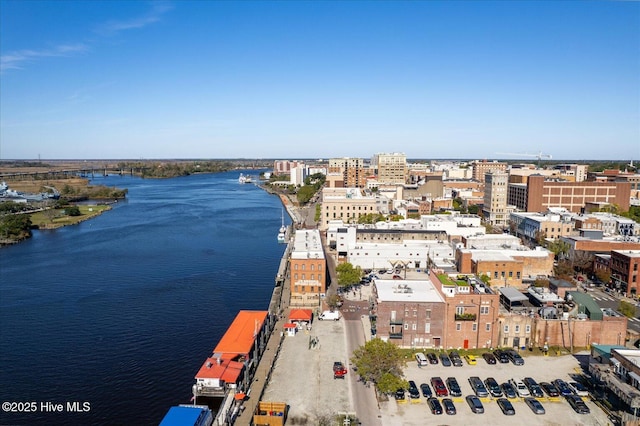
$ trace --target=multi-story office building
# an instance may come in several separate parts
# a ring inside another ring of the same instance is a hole
[[[378,212],[377,204],[378,198],[371,196],[364,196],[359,188],[325,188],[322,191],[322,197],[321,216],[319,226],[320,230],[326,231],[331,221],[340,220],[345,223],[356,223],[361,216]]]
[[[513,205],[520,210],[530,212],[543,212],[551,208],[561,207],[575,213],[581,213],[587,203],[600,203],[615,204],[620,211],[628,211],[630,204],[631,186],[629,182],[588,181],[582,182],[571,182],[545,178],[544,176],[533,175],[528,177],[527,184],[509,184],[507,204]]]
[[[639,285],[640,250],[615,250],[611,252],[610,267],[612,282],[616,288],[623,292],[630,297],[636,297],[640,294],[638,289]]]
[[[329,164],[328,173],[342,173],[342,187],[350,187],[363,188],[366,184],[367,174],[364,167],[364,160],[360,158],[350,158],[347,157],[343,158],[334,158],[329,160]]]
[[[376,155],[375,163],[377,164],[377,179],[380,184],[396,184],[403,185],[407,180],[407,168],[406,155],[402,153],[380,153]]]
[[[471,163],[472,171],[472,178],[480,182],[485,182],[485,174],[489,172],[506,172],[507,168],[507,164],[495,161],[489,162],[484,160],[482,161],[475,161]]]
[[[290,256],[291,298],[290,305],[298,307],[302,306],[307,307],[320,307],[321,295],[326,294],[326,262],[319,232],[318,230],[296,230],[294,238],[293,249]]]
[[[504,227],[508,226],[509,216],[510,212],[514,210],[513,208],[508,208],[507,199],[508,177],[507,173],[491,171],[485,174],[485,184],[483,210],[484,219],[493,226]]]

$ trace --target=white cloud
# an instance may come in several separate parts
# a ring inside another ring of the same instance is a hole
[[[133,18],[126,20],[117,20],[109,21],[98,27],[97,32],[103,35],[113,35],[122,31],[141,28],[160,21],[163,14],[172,9],[170,4],[163,2],[152,3],[151,11],[142,16]]]
[[[75,44],[62,44],[48,49],[34,50],[28,49],[16,51],[0,56],[0,73],[10,69],[22,69],[24,63],[33,61],[40,58],[47,57],[68,57],[88,51],[89,47],[85,44],[81,43]]]

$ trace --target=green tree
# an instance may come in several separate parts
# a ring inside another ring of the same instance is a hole
[[[347,262],[336,266],[336,270],[338,277],[338,284],[343,287],[347,287],[355,284],[359,282],[362,277],[362,271],[359,266],[355,267],[352,264]]]
[[[608,283],[611,279],[611,274],[608,270],[604,269],[598,269],[595,274],[596,278],[602,282],[603,283]]]
[[[635,306],[629,302],[625,301],[621,301],[619,305],[619,312],[629,318],[634,318],[635,316]]]
[[[65,209],[68,216],[81,216],[82,213],[81,212],[78,206],[70,206]]]
[[[331,310],[334,310],[342,304],[342,301],[339,295],[335,294],[333,294],[328,297],[326,301],[328,306]]]
[[[549,244],[548,249],[554,253],[556,259],[566,259],[570,250],[570,246],[567,242],[557,239]]]
[[[297,199],[300,204],[305,204],[309,202],[309,201],[314,195],[316,191],[315,187],[310,185],[305,185],[300,188],[297,193]]]
[[[384,341],[378,338],[374,338],[358,348],[353,353],[351,360],[363,380],[374,383],[380,392],[385,393],[393,392],[400,387],[406,387],[402,380],[404,361],[402,352],[395,344]]]

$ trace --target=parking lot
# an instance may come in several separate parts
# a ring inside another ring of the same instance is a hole
[[[433,415],[427,404],[426,398],[421,395],[418,399],[407,398],[403,401],[397,401],[392,397],[387,401],[380,402],[382,425],[387,426],[422,425],[433,422],[440,425],[496,424],[531,425],[608,425],[612,424],[605,413],[588,397],[583,398],[592,413],[586,415],[576,413],[563,397],[550,398],[546,396],[537,399],[543,404],[546,414],[536,416],[521,397],[511,401],[515,410],[515,415],[508,416],[504,415],[493,397],[480,398],[485,409],[483,414],[473,414],[464,396],[474,394],[468,380],[472,376],[477,376],[484,380],[489,377],[493,377],[501,384],[513,378],[521,380],[525,377],[531,377],[538,382],[550,382],[556,379],[562,379],[568,382],[573,381],[577,374],[582,372],[578,360],[573,356],[524,356],[525,360],[524,366],[517,366],[511,363],[490,365],[481,357],[477,357],[477,365],[468,365],[465,361],[461,367],[445,367],[440,363],[419,367],[416,361],[409,361],[405,370],[405,379],[414,381],[418,386],[422,383],[430,384],[432,377],[440,376],[444,381],[449,377],[455,377],[462,390],[462,397],[452,397],[457,411],[455,415]]]

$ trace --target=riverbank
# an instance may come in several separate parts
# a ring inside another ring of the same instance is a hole
[[[66,226],[75,225],[98,216],[107,211],[112,209],[111,205],[102,204],[100,205],[78,205],[81,214],[77,216],[72,216],[65,213],[65,209],[55,209],[45,210],[31,214],[31,219],[34,229],[47,230],[60,228]]]

